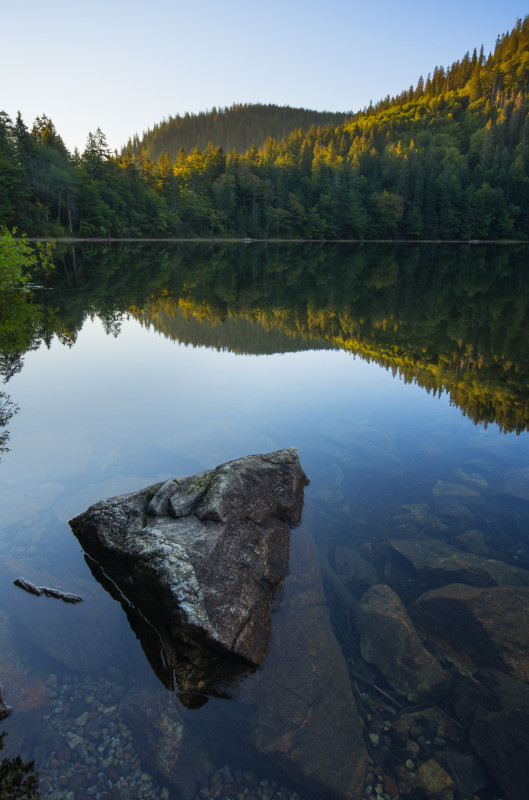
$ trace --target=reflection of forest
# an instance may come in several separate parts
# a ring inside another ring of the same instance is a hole
[[[256,245],[170,244],[77,245],[57,253],[58,269],[39,301],[57,310],[45,339],[56,333],[63,342],[72,344],[87,315],[98,314],[109,333],[118,334],[121,316],[131,315],[177,341],[246,353],[267,353],[326,347],[344,349],[380,364],[433,392],[447,391],[452,399],[474,422],[497,422],[505,431],[529,429],[529,290],[525,276],[528,250],[526,246],[488,245],[332,245],[328,244]]]
[[[285,332],[278,326],[265,324],[263,320],[251,320],[241,316],[224,318],[221,322],[208,314],[207,306],[196,307],[192,302],[168,300],[162,305],[156,304],[154,309],[146,307],[134,314],[145,326],[152,327],[166,336],[187,345],[198,346],[247,355],[263,355],[319,349],[330,349],[331,345],[325,340],[320,340],[294,332]]]

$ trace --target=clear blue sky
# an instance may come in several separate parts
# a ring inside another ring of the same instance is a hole
[[[3,5],[0,45],[1,86],[0,107],[14,119],[19,109],[28,127],[42,112],[50,116],[69,149],[84,149],[88,132],[102,128],[111,147],[119,149],[130,136],[171,115],[228,106],[235,102],[259,102],[340,111],[357,110],[389,94],[397,94],[438,65],[446,66],[483,43],[486,53],[492,49],[497,35],[508,31],[529,12],[523,1],[453,0],[432,4],[419,0],[360,2],[353,0],[259,0],[205,0],[194,4],[177,0],[151,0],[141,4],[133,0],[94,0],[83,4],[64,0],[20,0]]]

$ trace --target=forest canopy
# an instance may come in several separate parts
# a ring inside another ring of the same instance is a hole
[[[259,147],[269,138],[280,140],[289,136],[292,131],[300,129],[306,132],[313,126],[318,127],[337,126],[344,122],[350,114],[317,111],[270,104],[234,104],[228,108],[216,108],[196,114],[175,115],[155,125],[140,137],[136,135],[130,138],[124,150],[139,156],[141,152],[150,159],[155,160],[163,153],[167,153],[174,161],[182,148],[187,153],[196,147],[202,151],[211,142],[229,152],[235,149],[239,152],[245,152],[255,145]]]
[[[508,33],[498,38],[492,54],[475,49],[448,67],[437,66],[408,89],[352,115],[305,126],[308,118],[295,109],[283,110],[283,122],[276,106],[249,105],[170,120],[157,126],[142,140],[132,139],[120,154],[111,152],[101,129],[89,134],[84,152],[69,152],[50,118],[38,117],[29,130],[19,113],[15,121],[0,112],[0,225],[38,236],[127,237],[231,237],[341,239],[526,239],[529,235],[529,127],[528,104],[529,58],[529,16]],[[166,134],[179,128],[188,131],[178,152],[173,154]],[[295,126],[286,134],[277,133],[277,122]],[[229,121],[229,137],[222,140],[221,129]],[[220,141],[244,143],[227,150]],[[256,140],[248,147],[248,130]]]

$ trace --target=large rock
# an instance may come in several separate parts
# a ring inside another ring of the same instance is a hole
[[[509,672],[521,680],[529,681],[529,587],[493,587],[480,589],[461,584],[453,584],[423,594],[410,608],[410,615],[422,634],[432,639],[457,662],[474,671],[480,668],[490,667]]]
[[[527,756],[529,749],[529,687],[523,683],[495,670],[488,670],[478,673],[482,691],[481,701],[476,710],[471,730],[470,739],[472,745],[492,773],[508,800],[519,800],[527,795],[529,783],[529,760]]]
[[[418,769],[415,778],[416,786],[422,789],[431,800],[452,800],[454,791],[456,787],[452,779],[435,760],[430,759]]]
[[[467,552],[473,553],[479,556],[488,556],[488,550],[483,533],[477,529],[469,529],[458,536],[455,541],[459,548]]]
[[[189,642],[184,645],[169,632],[153,626],[143,612],[142,608],[130,603],[116,585],[105,573],[101,566],[89,559],[89,565],[93,575],[115,600],[121,604],[131,628],[141,645],[143,651],[154,672],[166,689],[173,691],[176,686],[180,702],[191,708],[198,707],[207,701],[207,695],[222,697],[230,697],[237,694],[239,679],[251,669],[247,662],[241,659],[228,658],[221,653],[198,645],[192,648]]]
[[[198,787],[213,770],[213,764],[203,740],[184,716],[184,709],[167,696],[167,692],[160,687],[157,691],[133,688],[122,699],[120,711],[134,733],[135,739],[145,757],[145,766],[154,766],[176,793],[179,800],[189,800],[197,796]]]
[[[334,561],[337,575],[354,596],[358,597],[362,594],[373,584],[378,582],[378,577],[375,569],[358,551],[350,548],[337,547],[334,552]]]
[[[393,688],[411,701],[417,700],[419,696],[427,694],[444,683],[446,679],[440,664],[436,658],[426,650],[418,636],[405,608],[397,594],[388,585],[374,585],[361,597],[357,622],[360,635],[362,656],[368,662],[376,665]]]
[[[308,481],[300,465],[297,450],[290,448],[266,455],[254,455],[224,464],[215,469],[186,478],[178,478],[96,504],[69,523],[87,554],[99,564],[127,601],[137,607],[166,643],[171,640],[190,662],[200,661],[204,647],[255,665],[263,664],[270,633],[270,606],[275,590],[288,571],[290,528],[299,523],[303,504],[303,490]]]
[[[397,572],[399,566],[413,571],[416,578],[421,579],[431,588],[449,583],[463,583],[473,586],[483,587],[500,585],[515,586],[529,586],[529,571],[521,568],[508,565],[500,561],[475,554],[461,551],[438,539],[404,540],[389,540],[388,546]]]
[[[529,500],[529,467],[523,467],[509,470],[504,473],[503,478],[496,490],[497,493],[505,493],[524,500]]]
[[[289,574],[285,577],[281,607],[274,612],[269,648],[263,665],[241,682],[237,701],[213,700],[191,710],[179,704],[158,685],[153,689],[133,687],[124,697],[120,709],[151,762],[183,800],[194,797],[199,783],[204,785],[213,768],[212,763],[244,764],[257,772],[268,769],[282,780],[286,777],[297,783],[300,791],[334,800],[356,800],[360,798],[367,762],[362,723],[357,711],[344,658],[333,631],[321,581],[318,554],[313,541],[305,531],[299,531],[292,536]]]
[[[262,758],[270,758],[281,767],[306,790],[328,798],[352,800],[360,797],[367,761],[362,724],[356,708],[346,663],[333,631],[321,579],[318,555],[313,541],[307,533],[301,531],[292,536],[291,571],[285,582],[281,608],[275,616],[269,651],[264,666],[244,683],[240,699],[240,725],[246,728],[248,738]]]

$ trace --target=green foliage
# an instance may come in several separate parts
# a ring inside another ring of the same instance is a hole
[[[281,107],[271,104],[235,104],[228,108],[221,108],[195,114],[177,115],[155,125],[140,138],[137,135],[130,139],[124,151],[137,156],[142,153],[150,159],[155,160],[167,153],[172,160],[176,159],[181,148],[186,152],[190,152],[196,147],[202,151],[212,143],[226,152],[236,149],[241,152],[251,149],[252,145],[260,146],[270,137],[279,141],[297,129],[309,130],[313,126],[339,125],[347,118],[345,113],[322,112],[285,106]]]
[[[31,271],[37,269],[48,269],[52,267],[53,261],[53,246],[50,242],[45,244],[38,242],[33,246],[28,243],[24,234],[21,238],[16,238],[16,229],[11,232],[4,228],[0,228],[0,302],[5,306],[9,298],[25,287],[31,276]]]
[[[447,68],[439,67],[408,90],[348,116],[261,105],[239,105],[195,115],[171,118],[152,129],[141,142],[137,137],[119,155],[110,153],[102,130],[89,134],[84,155],[70,155],[48,117],[38,118],[29,133],[19,115],[14,125],[6,114],[0,113],[0,223],[35,235],[101,237],[225,237],[342,239],[529,239],[529,20],[528,16],[498,40],[494,54],[468,54]]]

